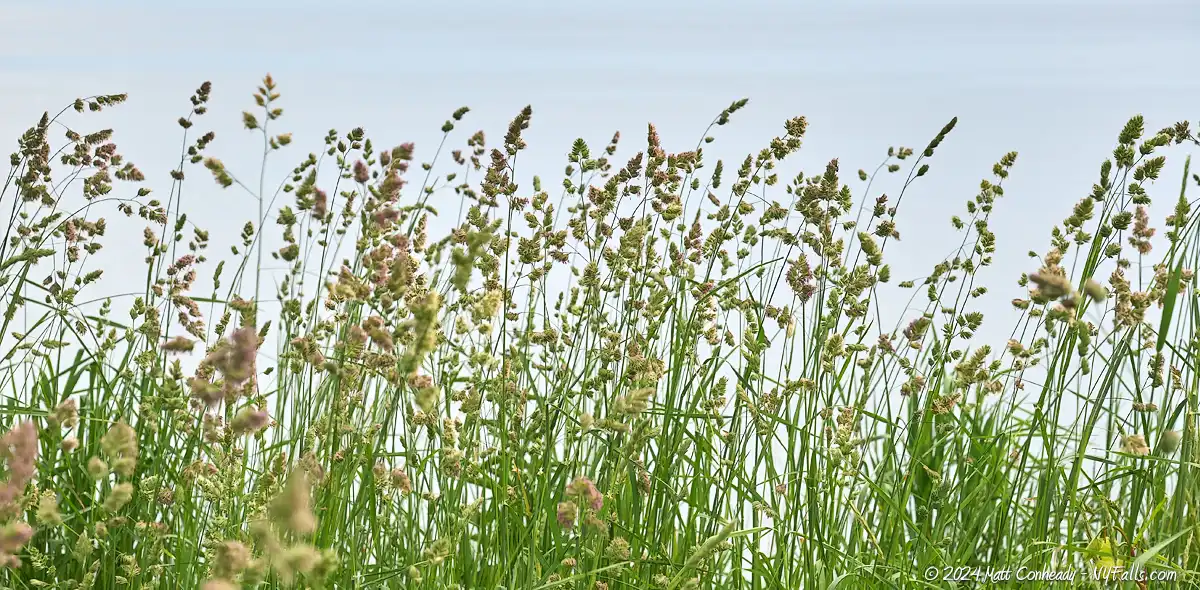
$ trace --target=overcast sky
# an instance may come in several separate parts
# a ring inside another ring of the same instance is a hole
[[[619,129],[625,137],[624,158],[644,147],[646,122],[656,122],[670,152],[691,149],[711,118],[734,99],[748,96],[751,104],[720,132],[711,154],[735,161],[764,146],[790,116],[805,115],[811,123],[804,150],[784,170],[819,172],[828,158],[839,157],[848,182],[859,168],[874,168],[891,144],[920,148],[954,115],[961,121],[901,210],[900,278],[927,269],[958,243],[949,223],[1001,155],[1013,149],[1021,154],[992,223],[1001,249],[987,283],[1002,309],[1017,290],[1012,281],[1028,267],[1025,251],[1046,249],[1049,231],[1092,186],[1121,126],[1132,114],[1143,113],[1150,132],[1180,120],[1200,119],[1200,1],[910,2],[620,1],[596,2],[249,2],[35,2],[0,0],[0,140],[11,142],[46,110],[56,111],[79,95],[128,92],[128,104],[100,116],[70,119],[84,130],[115,126],[117,143],[165,197],[181,139],[175,120],[188,112],[188,97],[205,79],[213,82],[212,112],[199,127],[218,132],[212,151],[242,177],[255,174],[258,139],[240,128],[240,112],[253,106],[250,94],[264,73],[274,74],[286,113],[278,128],[295,134],[295,142],[272,166],[272,187],[334,127],[343,132],[361,124],[381,147],[415,140],[418,161],[430,156],[448,113],[465,104],[473,108],[453,142],[459,146],[474,129],[484,129],[498,142],[509,119],[528,103],[535,108],[520,169],[558,183],[572,139],[583,136],[597,150]],[[226,252],[255,207],[242,193],[218,190],[195,169],[185,208]],[[104,268],[123,280],[139,280],[141,269],[121,265],[141,258],[140,234],[108,241]],[[1176,196],[1183,151],[1177,150],[1153,195],[1166,204]]]

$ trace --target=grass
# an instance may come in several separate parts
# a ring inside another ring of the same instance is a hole
[[[116,151],[111,131],[77,132],[67,122],[120,104],[124,95],[90,97],[40,121],[23,136],[1,195],[11,216],[1,251],[5,475],[0,486],[0,585],[9,588],[272,588],[743,589],[947,587],[928,567],[1060,571],[1117,566],[1194,585],[1199,563],[1196,415],[1200,408],[1200,303],[1196,283],[1200,238],[1188,188],[1199,176],[1163,189],[1174,206],[1157,237],[1147,210],[1167,153],[1198,142],[1185,123],[1148,135],[1141,116],[1129,120],[1093,189],[1054,230],[1048,250],[1032,255],[1008,342],[980,343],[984,270],[998,245],[987,224],[1018,155],[1004,154],[953,222],[962,237],[952,254],[916,280],[894,278],[886,256],[900,235],[895,212],[933,163],[953,120],[922,149],[893,148],[873,172],[859,171],[853,194],[836,160],[814,173],[780,178],[781,162],[800,149],[808,122],[795,117],[760,151],[730,164],[706,160],[704,147],[747,101],[735,102],[712,122],[693,151],[666,154],[652,125],[644,148],[620,164],[618,135],[600,151],[576,140],[561,184],[514,185],[531,109],[522,110],[493,149],[481,131],[447,155],[467,108],[453,113],[435,159],[414,171],[413,145],[381,149],[359,129],[331,135],[271,193],[264,170],[294,140],[280,129],[280,92],[268,75],[242,122],[264,142],[259,181],[240,178],[211,153],[215,137],[201,130],[211,87],[203,84],[180,123],[185,145],[165,198],[152,197],[141,172]],[[210,255],[209,235],[187,219],[184,185],[212,182],[253,197],[259,212],[227,256]],[[103,264],[108,214],[144,224],[146,284],[136,299],[91,295]],[[1083,576],[1077,587],[1144,587],[1144,582],[1100,582]],[[898,297],[912,298],[901,318],[884,308]],[[901,188],[891,199],[873,187],[889,178]]]

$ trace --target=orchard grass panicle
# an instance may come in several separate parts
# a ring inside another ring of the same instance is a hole
[[[1196,584],[1200,560],[1197,418],[1200,408],[1200,303],[1194,270],[1200,263],[1200,230],[1187,191],[1200,177],[1188,171],[1162,222],[1151,205],[1169,152],[1198,144],[1187,122],[1149,133],[1141,116],[1130,119],[1094,185],[1034,251],[1010,306],[986,306],[984,278],[1002,239],[989,226],[1018,154],[1003,153],[960,212],[945,211],[955,248],[920,278],[900,278],[889,263],[904,232],[898,210],[929,173],[958,120],[953,119],[922,148],[892,147],[875,168],[850,174],[838,159],[810,172],[784,172],[785,160],[802,149],[809,122],[796,116],[744,160],[714,161],[707,147],[748,101],[732,102],[688,151],[670,152],[652,124],[640,148],[618,158],[621,134],[599,149],[576,139],[561,179],[550,181],[517,167],[535,111],[524,107],[499,137],[459,132],[470,110],[454,110],[435,149],[379,145],[361,128],[329,132],[320,151],[303,156],[275,191],[268,190],[267,165],[305,142],[286,132],[281,88],[267,75],[240,121],[263,147],[257,180],[216,152],[226,139],[204,129],[213,85],[201,84],[179,124],[185,142],[179,163],[158,189],[118,150],[113,130],[83,131],[88,112],[117,108],[125,95],[84,97],[22,134],[1,194],[11,214],[0,252],[5,404],[0,423],[0,586],[7,588],[271,588],[540,589],[929,587],[928,566],[1058,570],[1105,564],[1168,571]],[[198,189],[248,195],[254,212],[233,244],[218,244],[186,215]],[[135,297],[95,295],[107,263],[102,245],[138,230],[146,282]],[[998,321],[1007,337],[981,342]]]

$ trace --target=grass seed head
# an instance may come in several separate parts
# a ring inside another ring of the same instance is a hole
[[[316,521],[311,508],[311,490],[307,475],[303,470],[297,469],[292,471],[282,492],[271,505],[271,516],[274,523],[293,533],[300,535],[308,535],[316,530]]]
[[[25,522],[15,521],[0,527],[0,567],[10,567],[15,568],[20,567],[21,561],[15,554],[33,537],[34,529]]]
[[[1122,438],[1122,450],[1127,453],[1140,456],[1149,455],[1150,449],[1147,443],[1144,435],[1137,435],[1128,435]]]

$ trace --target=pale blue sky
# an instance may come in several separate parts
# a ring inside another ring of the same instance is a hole
[[[858,168],[874,168],[890,144],[920,148],[954,115],[961,121],[932,162],[931,175],[913,190],[900,214],[899,277],[924,271],[958,243],[948,223],[1006,150],[1021,154],[994,220],[1000,251],[987,283],[1001,308],[1017,292],[1013,281],[1027,266],[1025,251],[1046,249],[1048,232],[1090,188],[1125,119],[1143,112],[1150,132],[1183,119],[1200,119],[1200,1],[917,2],[628,2],[249,2],[0,2],[0,140],[10,143],[46,109],[56,110],[80,95],[128,91],[131,100],[117,111],[83,119],[82,128],[116,127],[116,141],[165,197],[167,172],[178,158],[179,130],[174,121],[188,110],[187,98],[204,79],[214,81],[212,113],[198,128],[218,131],[212,152],[248,179],[256,169],[257,138],[240,128],[240,111],[252,107],[250,93],[265,72],[275,75],[286,111],[281,128],[295,133],[296,143],[274,161],[270,186],[320,143],[327,129],[363,126],[380,146],[415,140],[419,160],[431,154],[442,122],[458,106],[472,106],[455,146],[480,127],[498,141],[508,120],[526,103],[535,108],[520,169],[557,185],[571,141],[581,135],[597,149],[619,129],[625,138],[621,159],[644,147],[645,123],[656,122],[669,150],[690,149],[713,116],[734,99],[748,96],[752,103],[721,131],[711,153],[736,162],[780,132],[784,119],[803,114],[811,121],[805,148],[784,171],[818,171],[831,157],[839,157],[848,182]],[[187,196],[192,217],[213,230],[213,242],[224,250],[253,212],[252,202],[234,191],[219,192],[195,169]],[[1177,150],[1153,195],[1167,204],[1176,194],[1183,151]],[[123,276],[120,263],[142,255],[132,235],[124,251],[110,238],[110,276],[141,277],[139,268]]]

